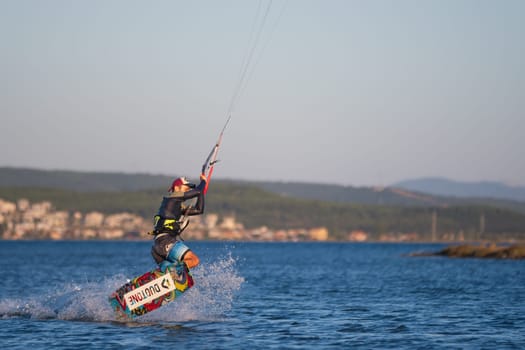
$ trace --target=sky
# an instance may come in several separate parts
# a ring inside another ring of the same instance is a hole
[[[525,1],[467,0],[360,1],[342,0],[208,1],[0,0],[0,166],[69,170],[184,175],[194,180],[230,114],[213,176],[225,179],[328,183],[352,186],[387,186],[403,180],[433,176],[462,181],[496,181],[525,186]]]

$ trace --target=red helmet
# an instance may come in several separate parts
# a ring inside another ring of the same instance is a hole
[[[169,192],[173,192],[175,187],[185,185],[191,188],[195,188],[195,184],[189,182],[186,178],[187,177],[180,177],[176,179],[175,179],[171,185],[168,190]]]

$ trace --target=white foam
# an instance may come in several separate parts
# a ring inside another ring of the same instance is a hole
[[[39,319],[50,319],[96,321],[117,321],[108,301],[109,295],[126,282],[128,276],[118,274],[97,282],[69,283],[58,286],[48,292],[40,293],[38,297],[20,299],[14,298],[0,300],[0,317],[4,318],[15,317],[27,317]],[[225,317],[225,313],[231,309],[235,294],[240,288],[244,281],[243,277],[239,276],[235,268],[236,261],[230,255],[209,264],[202,265],[191,271],[195,281],[194,286],[183,294],[180,299],[173,302],[158,310],[152,312],[136,319],[136,322],[142,322],[153,323],[220,320]]]

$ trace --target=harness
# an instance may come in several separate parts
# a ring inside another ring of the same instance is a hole
[[[164,219],[159,215],[154,216],[154,230],[147,233],[150,235],[153,235],[157,237],[162,234],[162,235],[167,234],[173,234],[177,236],[181,234],[186,228],[189,224],[190,220],[184,215],[180,220],[170,219]]]

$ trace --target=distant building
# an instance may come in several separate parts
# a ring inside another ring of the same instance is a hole
[[[360,242],[367,241],[368,237],[368,234],[365,232],[361,230],[353,230],[355,231],[351,231],[348,235],[348,239],[349,241]]]
[[[224,216],[222,223],[220,224],[220,228],[222,229],[229,230],[233,230],[236,228],[236,224],[235,217],[231,216],[226,216],[225,218]]]
[[[204,222],[207,229],[213,229],[216,227],[218,220],[218,215],[216,214],[206,214],[204,217]]]
[[[310,229],[309,234],[309,236],[311,240],[320,241],[324,241],[328,240],[329,234],[328,229],[324,227],[320,227],[318,228],[314,228]]]
[[[82,213],[77,211],[73,215],[73,225],[77,227],[80,226],[81,226],[83,216]]]
[[[102,227],[104,220],[104,214],[103,214],[99,212],[91,212],[87,214],[86,214],[84,219],[84,223],[85,227],[94,228]]]
[[[118,239],[123,238],[125,234],[124,230],[117,228],[109,228],[101,230],[100,234],[100,238],[109,239]]]
[[[17,207],[15,203],[10,202],[0,199],[0,214],[8,215],[12,214],[16,212]]]
[[[52,211],[52,206],[51,202],[47,201],[31,204],[30,207],[27,211],[32,213],[33,216],[37,218],[41,218],[47,214]]]
[[[30,207],[30,203],[29,200],[22,198],[17,201],[17,207],[19,211],[25,211]]]
[[[47,201],[32,204],[28,199],[19,199],[16,204],[0,199],[0,239],[50,239],[54,240],[67,239],[150,239],[146,232],[151,230],[151,222],[135,214],[125,212],[107,215],[103,213],[95,211],[84,214],[78,211],[56,211],[51,202]],[[213,213],[191,218],[191,223],[185,233],[187,239],[198,239],[264,241],[325,241],[329,239],[328,229],[324,227],[309,229],[304,228],[278,229],[262,226],[257,228],[245,229],[244,225],[236,220],[234,215],[222,217]]]

